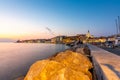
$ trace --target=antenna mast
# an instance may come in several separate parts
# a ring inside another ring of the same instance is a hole
[[[120,17],[118,15],[118,34],[120,34]]]
[[[115,19],[116,28],[116,32],[118,36],[119,30],[117,20],[118,19]]]

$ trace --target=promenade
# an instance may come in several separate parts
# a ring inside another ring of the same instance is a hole
[[[94,68],[95,71],[97,76],[97,80],[120,80],[120,61],[119,63],[120,59],[120,56],[119,56],[107,51],[92,45],[89,45],[90,51],[91,49],[91,54],[93,62]]]

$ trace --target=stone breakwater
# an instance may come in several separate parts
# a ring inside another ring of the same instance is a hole
[[[43,60],[38,61],[33,64],[30,68],[27,74],[24,79],[25,80],[92,80],[92,75],[89,70],[94,67],[92,65],[92,64],[88,58],[83,54],[77,53],[70,50],[66,50],[68,51],[58,53],[58,54],[50,58]]]

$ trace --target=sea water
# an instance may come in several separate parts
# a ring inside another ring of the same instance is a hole
[[[60,44],[48,44],[44,43],[46,44],[38,43],[0,43],[0,80],[13,80],[18,77],[21,76],[25,75],[29,69],[32,64],[37,61],[43,59],[47,58],[53,55],[58,52],[63,51],[68,48],[67,46]]]

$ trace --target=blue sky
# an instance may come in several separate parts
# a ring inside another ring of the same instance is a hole
[[[0,29],[0,38],[22,39],[41,38],[50,38],[54,36],[46,29],[46,27],[50,28],[52,32],[54,32],[55,35],[68,35],[85,34],[89,29],[91,33],[92,34],[96,36],[106,36],[111,35],[116,33],[115,18],[116,20],[117,16],[120,16],[120,0],[0,0]]]

